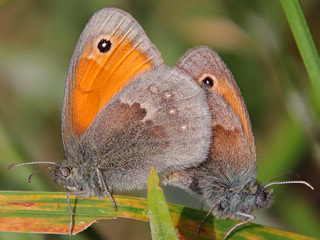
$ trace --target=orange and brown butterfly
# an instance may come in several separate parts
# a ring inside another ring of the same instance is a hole
[[[176,68],[171,69],[165,66],[159,52],[146,35],[142,28],[132,16],[122,10],[114,8],[106,8],[98,11],[92,16],[80,36],[71,59],[67,75],[62,113],[62,134],[65,156],[61,163],[49,162],[33,162],[21,164],[16,164],[11,166],[40,163],[49,164],[53,179],[59,184],[81,196],[89,196],[110,197],[116,207],[110,192],[128,190],[145,187],[151,166],[154,166],[160,175],[166,174],[173,169],[180,169],[197,165],[206,158],[211,139],[211,119],[205,93],[193,80],[191,76]]]
[[[111,191],[121,191],[144,187],[147,182],[147,177],[151,166],[155,166],[159,174],[165,173],[172,169],[194,166],[205,159],[210,140],[210,116],[208,106],[205,100],[205,94],[190,76],[177,69],[170,69],[164,65],[160,54],[156,47],[152,44],[139,24],[127,13],[119,9],[111,8],[106,8],[95,13],[89,21],[83,31],[75,48],[69,67],[66,83],[62,115],[62,134],[66,157],[61,163],[63,172],[59,166],[53,171],[53,175],[57,182],[70,189],[80,192],[85,196],[96,195],[102,197],[106,196],[107,188]]]
[[[270,182],[264,185],[257,182],[257,164],[255,144],[248,112],[240,91],[230,71],[216,52],[212,51],[209,47],[198,47],[188,51],[177,63],[176,68],[181,70],[188,74],[204,89],[206,93],[212,119],[211,127],[212,135],[212,141],[208,158],[198,166],[174,171],[163,178],[163,183],[179,187],[198,197],[211,208],[207,216],[212,212],[217,218],[224,219],[229,218],[242,221],[234,226],[225,236],[225,238],[237,227],[253,220],[255,218],[250,214],[255,208],[260,209],[265,209],[271,206],[273,202],[273,189],[269,192],[265,189],[274,184],[301,183],[313,188],[311,185],[303,181]],[[199,226],[197,233],[199,232],[201,225],[204,221]]]

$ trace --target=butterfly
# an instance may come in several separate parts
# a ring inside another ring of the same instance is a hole
[[[202,46],[191,49],[182,56],[176,65],[176,68],[183,71],[193,77],[193,78],[206,93],[212,119],[211,126],[212,136],[212,140],[209,153],[207,159],[198,165],[190,168],[178,169],[163,177],[162,183],[179,187],[198,197],[211,208],[206,217],[199,226],[197,230],[198,235],[201,226],[207,217],[212,213],[219,219],[224,219],[229,218],[242,221],[234,226],[224,237],[225,240],[234,229],[255,219],[251,214],[254,209],[267,209],[273,204],[273,190],[269,191],[266,189],[275,184],[284,184],[295,183],[304,184],[313,189],[311,185],[304,181],[295,181],[271,182],[279,177],[273,179],[264,185],[257,181],[257,160],[255,143],[249,116],[247,109],[239,88],[234,79],[233,75],[218,54],[207,47]]]
[[[29,182],[33,175],[43,169],[49,167],[51,175],[55,182],[72,191],[75,195],[84,197],[97,196],[102,198],[109,197],[116,211],[116,206],[111,193],[115,191],[124,191],[146,187],[149,170],[154,166],[159,175],[164,175],[175,169],[180,169],[197,165],[205,159],[208,151],[211,139],[211,117],[206,99],[206,95],[199,85],[194,82],[191,76],[176,68],[170,68],[164,65],[161,55],[155,46],[151,42],[138,22],[129,14],[119,9],[113,8],[106,8],[98,11],[92,16],[80,36],[71,59],[66,79],[61,119],[62,125],[62,136],[65,155],[61,163],[49,162],[33,162],[10,165],[10,167],[31,164],[42,163],[47,165],[29,176]],[[72,230],[72,213],[68,196],[70,215],[70,224],[69,235]]]
[[[112,196],[112,191],[126,191],[146,187],[149,170],[153,165],[164,183],[180,187],[196,195],[210,206],[213,213],[219,218],[228,218],[243,220],[228,232],[225,238],[238,226],[253,220],[251,213],[254,208],[263,209],[270,207],[273,200],[273,191],[269,192],[265,189],[274,184],[293,183],[302,183],[312,187],[303,181],[274,182],[263,185],[257,182],[257,169],[255,143],[247,110],[239,89],[231,73],[218,55],[207,47],[198,47],[187,52],[173,69],[165,66],[160,53],[148,38],[140,25],[130,14],[115,8],[106,8],[98,11],[92,16],[80,36],[71,59],[67,75],[61,119],[62,125],[62,136],[65,155],[61,163],[44,161],[13,164],[8,168],[29,164],[46,164],[46,166],[32,173],[29,178],[43,169],[49,168],[53,180],[80,197],[97,196],[101,198],[110,197],[115,211],[116,204]],[[69,234],[71,235],[73,214],[67,193],[70,216]]]

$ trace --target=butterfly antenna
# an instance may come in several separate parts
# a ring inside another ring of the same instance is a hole
[[[300,177],[298,173],[293,172],[290,172],[283,174],[273,178],[269,180],[266,184],[266,185],[272,182],[277,179],[285,177],[289,175],[295,175],[297,179],[300,179]]]
[[[60,167],[62,167],[61,165],[55,162],[47,161],[38,161],[36,162],[32,162],[18,163],[12,164],[7,167],[7,171],[8,170],[14,167],[25,165],[41,164],[45,164],[56,165]]]
[[[28,182],[31,183],[31,180],[33,176],[41,171],[50,167],[52,165],[48,165],[48,166],[43,167],[30,174],[29,179],[28,177]]]
[[[8,170],[14,167],[25,165],[40,164],[48,164],[50,165],[41,168],[30,174],[29,179],[28,177],[28,182],[31,183],[31,180],[33,176],[34,175],[43,170],[51,166],[51,165],[55,165],[61,167],[62,167],[61,165],[55,162],[47,161],[40,161],[36,162],[32,162],[20,163],[16,163],[8,166],[7,169]]]
[[[272,182],[267,184],[262,188],[265,189],[273,185],[289,184],[303,184],[307,186],[311,189],[314,190],[314,187],[312,185],[305,181],[284,181],[280,182]]]

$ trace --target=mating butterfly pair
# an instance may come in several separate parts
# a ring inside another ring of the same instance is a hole
[[[207,203],[216,217],[243,220],[227,233],[225,239],[234,228],[254,219],[250,214],[254,208],[268,208],[272,203],[273,191],[267,192],[266,188],[273,184],[292,183],[302,183],[312,187],[304,181],[274,182],[263,186],[257,182],[257,168],[255,143],[247,110],[239,89],[231,73],[218,55],[208,47],[199,47],[189,50],[172,69],[165,66],[160,53],[150,41],[141,27],[133,17],[121,10],[113,8],[106,8],[96,12],[89,21],[81,34],[73,54],[67,75],[62,113],[62,136],[66,156],[60,164],[52,162],[36,162],[16,164],[9,167],[27,164],[44,163],[49,164],[53,179],[59,184],[81,196],[86,197],[90,196],[109,197],[116,208],[111,192],[129,190],[146,187],[149,170],[154,165],[162,183],[180,187],[194,194]],[[70,212],[71,219],[69,233],[72,231],[72,212]]]

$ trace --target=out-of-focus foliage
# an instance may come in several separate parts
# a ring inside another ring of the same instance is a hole
[[[131,13],[140,23],[152,41],[159,49],[168,65],[173,66],[180,56],[189,48],[199,45],[208,45],[219,53],[231,70],[242,92],[250,114],[257,147],[259,173],[258,178],[264,182],[280,174],[293,171],[299,173],[301,178],[315,185],[315,192],[299,185],[275,186],[276,201],[270,210],[262,213],[256,212],[258,223],[313,237],[319,237],[320,213],[319,175],[320,163],[319,113],[315,110],[313,101],[310,97],[311,88],[309,79],[279,1],[195,0],[156,1],[140,0],[123,0],[97,1],[71,0],[67,1],[17,0],[13,1],[0,1],[0,190],[27,190],[48,191],[63,190],[52,182],[46,171],[33,177],[32,185],[27,183],[28,175],[38,167],[27,166],[5,171],[6,166],[15,162],[38,161],[61,161],[63,152],[60,129],[60,115],[66,71],[76,42],[85,24],[94,11],[104,7],[119,7]],[[129,239],[151,239],[148,223],[124,220],[102,222],[79,235],[84,239],[88,238]],[[316,44],[319,50],[320,40],[320,2],[316,0],[303,1],[303,9]],[[200,207],[201,203],[184,192],[173,188],[165,188],[167,202],[174,202],[196,208]],[[42,238],[38,235],[21,235],[0,233],[0,238],[13,239],[19,237],[34,239]],[[135,191],[127,194],[147,196],[144,191]],[[69,237],[49,235],[49,239],[60,239]]]

